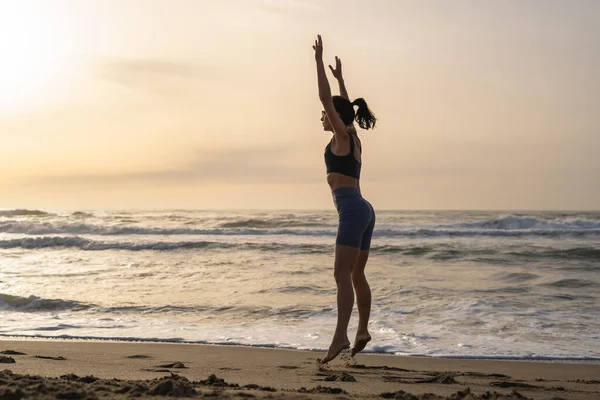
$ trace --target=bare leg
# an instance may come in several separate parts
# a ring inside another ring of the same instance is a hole
[[[365,275],[365,268],[369,254],[369,250],[360,250],[360,252],[352,273],[352,281],[356,292],[358,312],[359,314],[359,322],[354,345],[352,349],[352,356],[364,349],[366,345],[371,339],[371,337],[368,331],[368,324],[370,316],[371,306],[371,291]]]
[[[338,313],[337,324],[333,339],[328,351],[327,355],[321,362],[326,363],[334,359],[341,351],[350,347],[350,343],[347,336],[347,330],[354,303],[354,293],[352,283],[352,270],[357,261],[360,249],[352,247],[337,245],[335,249],[335,263],[334,274],[337,286],[337,301]]]

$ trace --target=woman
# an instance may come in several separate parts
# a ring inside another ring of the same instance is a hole
[[[375,213],[369,202],[362,198],[359,185],[361,165],[361,143],[357,136],[354,121],[363,129],[370,129],[375,126],[376,120],[363,99],[349,100],[342,75],[340,60],[336,56],[336,69],[329,66],[334,76],[338,80],[341,96],[332,96],[322,58],[323,48],[320,34],[313,45],[317,68],[319,96],[324,108],[322,119],[324,130],[333,132],[333,136],[325,151],[325,161],[327,169],[327,180],[331,188],[334,202],[338,212],[339,220],[335,251],[334,275],[337,286],[337,300],[338,314],[336,330],[327,354],[321,362],[326,363],[334,359],[342,351],[350,347],[347,330],[354,302],[354,289],[356,293],[359,316],[358,328],[351,356],[364,349],[371,338],[368,328],[371,304],[371,292],[364,271],[368,257],[372,233],[375,223]],[[358,106],[356,113],[353,106]]]

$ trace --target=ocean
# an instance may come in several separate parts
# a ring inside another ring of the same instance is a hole
[[[100,211],[0,210],[0,338],[73,338],[207,343],[318,350],[327,350],[336,323],[335,288],[332,265],[338,214],[331,211],[207,211],[185,210],[138,211]],[[404,211],[377,211],[377,222],[366,272],[374,300],[369,330],[373,338],[365,352],[405,355],[514,359],[600,360],[600,212]],[[353,341],[358,318],[355,307],[348,338]]]

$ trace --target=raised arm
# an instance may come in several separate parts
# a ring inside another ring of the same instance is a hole
[[[335,70],[330,64],[329,67],[332,72],[333,76],[337,79],[339,87],[340,96],[341,96],[349,100],[350,100],[344,81],[342,71],[342,66],[341,61],[336,55],[335,59],[336,61],[336,65]]]
[[[330,86],[327,77],[322,57],[323,51],[322,39],[319,34],[313,48],[315,51],[315,56],[317,71],[319,97],[323,105],[325,111],[333,129],[335,136],[339,138],[347,139],[348,137],[345,124],[343,122],[335,109],[332,98]]]

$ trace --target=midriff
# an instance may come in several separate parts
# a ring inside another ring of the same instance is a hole
[[[359,183],[358,179],[345,175],[336,172],[332,172],[327,174],[327,181],[332,191],[342,187],[350,187],[359,188]]]

